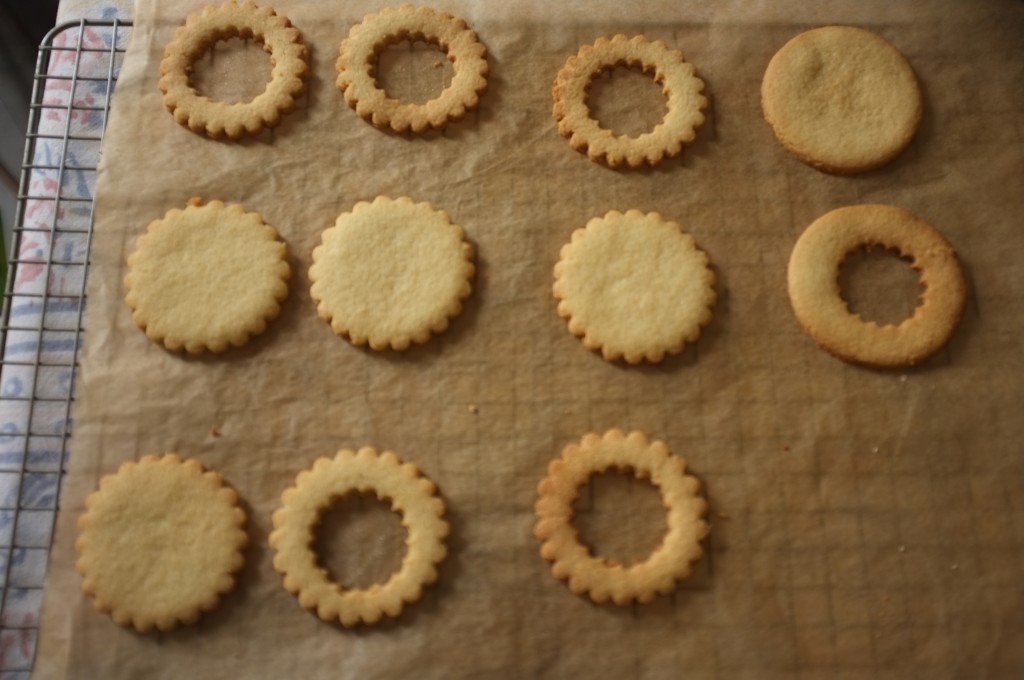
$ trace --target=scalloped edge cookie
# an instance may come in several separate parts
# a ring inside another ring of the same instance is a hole
[[[566,61],[556,78],[552,92],[554,101],[553,114],[560,134],[568,139],[571,147],[612,168],[654,166],[664,159],[679,155],[685,146],[695,139],[697,130],[704,124],[707,99],[703,95],[704,83],[697,75],[693,65],[685,61],[682,52],[671,50],[661,40],[649,41],[641,34],[632,38],[619,34],[611,38],[601,37],[592,45],[585,45]],[[667,108],[664,118],[652,131],[636,136],[618,135],[603,127],[592,117],[587,102],[587,92],[593,79],[600,73],[617,66],[639,66],[662,86]]]
[[[558,300],[558,314],[567,320],[569,332],[581,338],[586,349],[599,351],[608,362],[622,358],[628,363],[659,362],[667,355],[678,354],[686,344],[697,341],[703,326],[710,322],[715,301],[715,275],[709,266],[709,259],[690,235],[683,232],[678,224],[667,220],[656,212],[646,213],[634,209],[623,213],[613,210],[602,217],[591,219],[584,227],[573,232],[570,242],[562,247],[559,261],[554,268],[553,296]]]
[[[708,504],[701,495],[699,479],[687,474],[685,461],[669,452],[662,441],[650,442],[645,434],[635,431],[627,435],[615,428],[602,434],[588,433],[579,442],[567,445],[560,456],[549,464],[547,476],[539,483],[534,534],[541,542],[540,555],[551,563],[552,575],[565,582],[576,595],[586,594],[596,603],[612,602],[623,607],[633,602],[650,603],[658,595],[666,595],[674,591],[678,583],[690,575],[693,563],[703,555],[702,541],[711,529],[704,519]],[[660,545],[645,559],[627,566],[593,554],[580,542],[573,524],[573,503],[583,485],[594,475],[608,470],[632,471],[638,478],[647,480],[660,490],[667,515],[667,532]]]
[[[172,209],[162,218],[151,222],[127,259],[127,273],[125,277],[126,302],[131,309],[133,322],[153,341],[172,351],[184,350],[193,355],[208,351],[218,353],[246,344],[251,337],[263,333],[268,323],[279,315],[282,301],[287,297],[291,269],[287,259],[287,248],[274,228],[266,224],[258,213],[246,212],[242,205],[212,201],[204,205],[199,198],[191,198],[184,209]]]
[[[164,631],[197,621],[202,613],[215,609],[223,595],[235,587],[235,574],[242,569],[248,536],[244,528],[246,517],[236,492],[225,484],[221,474],[205,469],[199,461],[169,454],[148,456],[122,464],[116,473],[104,476],[85,502],[86,510],[78,519],[76,570],[83,576],[82,589],[92,600],[96,610],[110,615],[114,622],[142,633],[155,629]]]
[[[206,7],[189,15],[184,24],[177,29],[173,41],[167,45],[160,69],[159,87],[163,95],[164,106],[173,114],[175,121],[195,132],[217,139],[225,137],[235,139],[260,132],[265,127],[275,127],[282,121],[282,115],[296,108],[298,98],[305,90],[309,73],[308,54],[300,33],[285,16],[278,15],[270,6],[259,6],[248,0],[240,4],[232,0],[221,5]],[[230,103],[214,100],[199,93],[189,82],[194,62],[219,41],[234,37],[251,38],[260,43],[271,56],[273,66],[271,78],[264,91],[248,102]]]
[[[461,18],[427,7],[417,7],[407,4],[399,7],[389,7],[368,15],[351,29],[349,35],[341,44],[336,69],[338,73],[336,85],[343,93],[346,101],[361,117],[380,129],[390,127],[395,132],[411,131],[417,133],[440,128],[463,117],[478,106],[480,97],[486,91],[489,68],[484,46]],[[385,47],[404,40],[431,42],[447,54],[454,71],[451,82],[437,97],[421,104],[408,103],[389,97],[374,79],[378,56]]]
[[[413,463],[404,463],[391,451],[380,453],[372,447],[364,447],[356,451],[346,449],[338,452],[334,458],[320,457],[311,468],[298,473],[294,485],[282,493],[282,505],[272,515],[273,527],[269,540],[274,551],[273,568],[282,575],[285,589],[297,597],[301,606],[315,611],[322,621],[336,621],[346,627],[376,623],[386,616],[398,617],[405,605],[420,600],[424,587],[438,580],[438,566],[448,554],[444,542],[450,530],[444,517],[445,505],[434,484]],[[392,510],[400,514],[407,533],[407,551],[400,568],[383,583],[363,589],[348,589],[332,580],[321,566],[314,550],[315,530],[322,516],[336,501],[350,492],[373,491],[380,500],[390,500]]]
[[[311,294],[319,314],[338,335],[345,336],[355,345],[368,345],[375,350],[393,349],[401,352],[414,344],[424,344],[431,335],[442,332],[461,311],[463,302],[471,293],[474,273],[473,248],[465,239],[463,229],[452,222],[449,215],[426,202],[415,203],[408,196],[395,199],[380,195],[371,202],[360,202],[338,217],[334,225],[323,232],[321,243],[314,249],[310,268]]]

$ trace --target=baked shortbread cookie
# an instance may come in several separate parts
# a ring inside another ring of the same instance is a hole
[[[279,15],[269,6],[259,6],[248,0],[241,3],[231,0],[219,6],[208,6],[188,16],[184,24],[177,29],[174,39],[166,48],[161,64],[159,85],[165,106],[173,115],[176,122],[208,137],[237,139],[245,134],[256,134],[265,127],[274,127],[281,123],[282,115],[296,108],[298,97],[304,92],[308,75],[308,54],[300,33],[287,18]],[[263,92],[250,101],[233,103],[214,100],[199,93],[190,82],[193,64],[217,42],[235,37],[252,39],[270,53],[273,64],[271,79]]]
[[[375,623],[386,617],[398,617],[406,604],[419,600],[425,587],[438,579],[437,567],[447,554],[444,542],[450,527],[444,518],[445,506],[433,482],[426,478],[414,464],[401,462],[394,453],[364,447],[356,451],[342,450],[333,458],[323,457],[296,477],[295,484],[282,494],[282,505],[273,515],[273,529],[268,540],[275,551],[274,568],[282,575],[285,588],[296,596],[303,607],[314,610],[323,621],[335,621],[346,627]],[[363,589],[349,588],[334,581],[322,567],[314,550],[315,531],[320,519],[335,501],[350,493],[372,491],[381,499],[389,500],[393,510],[402,516],[402,524],[407,530],[407,551],[400,568],[383,583]]]
[[[205,351],[222,352],[232,346],[240,346],[266,329],[268,321],[277,317],[287,293],[291,270],[287,260],[287,249],[274,228],[266,224],[258,213],[246,212],[241,205],[212,201],[204,205],[194,197],[184,210],[172,209],[163,218],[153,221],[137,242],[135,251],[127,258],[126,301],[132,310],[133,321],[152,340],[173,351],[182,350],[195,354]]]
[[[781,144],[802,162],[831,173],[848,174],[870,170],[888,163],[911,142],[922,116],[922,97],[916,77],[908,61],[896,48],[874,33],[850,26],[827,26],[799,34],[783,46],[772,58],[763,77],[761,92],[763,113]]]
[[[586,434],[580,442],[567,445],[560,456],[550,463],[547,476],[539,483],[534,533],[541,542],[540,554],[551,563],[552,575],[567,582],[571,591],[578,595],[586,594],[599,604],[610,600],[618,605],[627,605],[635,601],[646,603],[673,591],[679,581],[690,575],[692,565],[703,553],[701,542],[710,529],[704,519],[708,504],[701,495],[699,479],[687,474],[685,460],[670,453],[663,441],[650,442],[642,432],[625,433],[614,428],[603,435]],[[627,471],[650,482],[660,491],[667,514],[667,533],[658,547],[643,560],[627,565],[591,553],[580,541],[572,522],[574,501],[591,476],[609,470]]]
[[[954,248],[934,227],[908,211],[888,205],[858,205],[836,209],[815,220],[800,237],[793,249],[788,266],[788,287],[790,300],[797,319],[809,335],[824,349],[847,361],[878,367],[906,366],[918,363],[940,349],[949,339],[962,317],[966,298],[966,282]],[[841,296],[838,279],[840,265],[847,255],[858,248],[877,245],[895,250],[912,261],[911,266],[920,273],[925,290],[913,315],[898,325],[880,325],[850,312]]]
[[[334,226],[323,232],[321,244],[314,249],[310,272],[311,294],[319,313],[339,335],[347,336],[354,345],[368,345],[375,350],[392,349],[405,350],[413,343],[425,343],[432,333],[441,333],[462,309],[462,302],[471,292],[471,280],[475,271],[472,246],[465,240],[462,228],[452,223],[448,214],[424,202],[416,203],[405,197],[394,199],[379,195],[373,202],[358,202],[351,211],[338,217]]]
[[[553,294],[559,300],[558,313],[567,320],[570,333],[581,337],[585,348],[600,351],[605,359],[611,361],[621,358],[632,364],[661,361],[666,354],[678,354],[685,344],[695,342],[703,326],[709,322],[716,297],[714,287],[715,277],[706,254],[698,248],[692,236],[683,233],[677,223],[668,221],[658,214],[629,210],[624,214],[615,210],[589,221],[585,227],[574,232],[569,243],[562,247],[560,259],[554,269]]]
[[[217,607],[222,595],[234,588],[236,574],[242,567],[248,538],[244,528],[246,518],[235,491],[225,485],[220,474],[205,470],[198,461],[170,454],[124,463],[116,473],[102,478],[98,488],[86,499],[86,512],[78,519],[79,534],[75,544],[79,557],[75,566],[83,578],[82,590],[92,598],[96,609],[109,614],[116,623],[144,632],[155,628],[164,632],[182,624],[193,624],[202,613]]]
[[[681,52],[669,49],[662,41],[649,41],[643,36],[628,37],[620,34],[611,38],[601,37],[594,44],[582,46],[576,54],[568,58],[556,78],[552,91],[554,101],[553,114],[558,124],[559,133],[568,139],[571,147],[612,168],[650,166],[681,153],[685,145],[694,141],[697,130],[704,124],[707,99],[703,94],[704,83],[697,75],[693,65],[685,61]],[[587,93],[594,78],[601,73],[617,66],[636,66],[650,74],[661,87],[666,98],[667,110],[663,120],[652,130],[637,136],[619,135],[603,127],[592,116],[587,101]]]
[[[417,133],[442,127],[465,116],[467,112],[476,108],[487,86],[488,65],[485,47],[463,20],[435,9],[405,4],[399,7],[387,7],[368,15],[358,24],[352,27],[348,37],[342,42],[336,68],[338,74],[336,85],[343,93],[345,99],[358,115],[378,128],[388,127],[397,132],[411,131]],[[451,82],[438,96],[424,103],[405,102],[389,97],[376,81],[375,74],[379,55],[388,45],[404,41],[421,40],[435,44],[446,53],[454,72]]]

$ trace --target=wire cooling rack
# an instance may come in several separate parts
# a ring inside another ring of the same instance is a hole
[[[47,562],[72,429],[71,414],[84,311],[86,277],[93,222],[93,199],[102,140],[113,90],[130,35],[130,22],[84,20],[57,26],[43,40],[36,64],[25,152],[23,158],[0,334],[0,659],[0,680],[26,679],[33,665]]]

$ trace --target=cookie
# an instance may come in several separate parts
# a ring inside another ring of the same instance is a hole
[[[337,86],[344,94],[345,99],[359,116],[380,128],[390,128],[397,132],[411,131],[416,133],[443,127],[448,123],[463,118],[467,112],[476,108],[487,85],[488,65],[485,48],[465,22],[449,14],[426,7],[403,6],[389,7],[369,15],[351,29],[348,37],[342,42],[337,63]],[[406,40],[432,42],[446,53],[453,66],[454,74],[450,84],[435,98],[421,104],[408,103],[389,97],[375,80],[378,55],[388,46]]]
[[[823,171],[840,174],[858,173],[886,165],[911,142],[922,116],[922,96],[913,70],[906,58],[884,39],[866,30],[847,26],[827,26],[802,33],[792,39],[773,56],[763,77],[761,92],[763,113],[781,144],[799,160]]]
[[[313,250],[313,263],[309,271],[312,297],[322,318],[329,322],[336,333],[347,337],[355,345],[368,345],[375,350],[392,349],[405,350],[413,343],[425,343],[432,333],[440,333],[462,309],[462,302],[471,292],[471,280],[475,271],[472,246],[465,241],[462,228],[452,223],[449,215],[424,202],[416,203],[405,197],[394,199],[379,195],[373,202],[358,202],[351,211],[338,217],[334,226],[323,232],[321,244]]]
[[[282,575],[285,588],[296,596],[303,607],[312,610],[324,621],[337,621],[346,627],[379,622],[384,616],[397,617],[406,605],[420,599],[424,587],[438,579],[437,567],[447,554],[444,541],[450,529],[444,518],[445,506],[434,485],[414,464],[401,462],[393,452],[379,453],[369,446],[357,451],[342,450],[333,458],[323,457],[297,476],[294,486],[282,493],[282,505],[273,515],[273,528],[269,541],[275,552],[273,566]],[[350,589],[333,581],[320,565],[313,547],[316,527],[324,513],[345,494],[372,491],[381,499],[389,500],[394,511],[400,514],[407,533],[407,552],[400,568],[383,583],[364,589]]]
[[[685,145],[693,141],[697,131],[705,121],[704,111],[708,100],[703,96],[704,84],[679,50],[671,50],[661,41],[648,41],[643,35],[630,38],[620,34],[610,38],[601,37],[592,45],[585,45],[566,61],[556,78],[552,92],[554,100],[553,112],[560,134],[568,139],[571,147],[610,167],[656,165],[664,159],[679,155]],[[667,111],[662,121],[653,130],[635,137],[617,134],[603,127],[592,117],[587,102],[587,92],[595,76],[618,66],[636,66],[653,75],[667,99]]]
[[[570,332],[581,338],[585,347],[600,352],[608,362],[622,358],[630,364],[661,361],[665,355],[681,353],[685,343],[695,342],[703,326],[709,322],[716,297],[714,288],[715,276],[709,267],[709,259],[690,235],[683,233],[677,223],[665,220],[660,214],[629,210],[625,214],[615,211],[589,221],[586,226],[573,232],[570,242],[561,248],[561,257],[554,269],[553,293],[558,302],[558,314],[567,320]]]
[[[936,352],[947,342],[961,319],[965,307],[966,287],[964,276],[953,247],[934,227],[908,211],[891,206],[870,204],[838,208],[815,220],[803,233],[793,249],[788,266],[788,292],[796,318],[809,335],[824,349],[846,361],[877,367],[912,366]],[[898,325],[880,325],[851,313],[841,297],[838,279],[840,266],[847,254],[859,248],[877,245],[893,249],[912,261],[911,266],[920,273],[925,290],[913,315]]]
[[[565,447],[560,457],[550,463],[547,476],[539,483],[534,534],[541,542],[540,554],[551,564],[552,575],[567,582],[571,591],[578,595],[587,594],[596,603],[611,601],[618,605],[627,605],[635,601],[647,603],[674,590],[678,582],[691,574],[691,564],[703,554],[701,542],[710,529],[704,518],[708,505],[700,494],[700,482],[687,474],[684,460],[670,453],[663,441],[650,442],[642,432],[626,434],[614,428],[601,436],[592,433]],[[667,532],[661,544],[644,560],[628,565],[592,554],[579,540],[572,522],[574,501],[591,476],[609,470],[629,471],[655,485],[661,494],[667,515]]]
[[[145,633],[155,628],[162,631],[197,621],[202,613],[216,608],[222,596],[235,586],[235,575],[242,567],[248,538],[244,528],[246,518],[236,493],[225,485],[220,473],[205,470],[198,461],[169,454],[124,463],[115,474],[102,477],[98,488],[86,500],[86,511],[78,520],[79,533],[75,545],[79,557],[75,567],[83,577],[82,587],[98,611],[108,613],[116,623]]]
[[[164,104],[179,124],[214,138],[236,139],[245,134],[256,134],[265,127],[276,127],[281,121],[282,115],[296,108],[298,97],[304,92],[308,73],[308,55],[300,33],[287,18],[279,15],[269,6],[260,7],[249,1],[240,3],[230,0],[222,5],[210,6],[188,16],[184,25],[177,29],[174,40],[167,46],[161,63],[159,84]],[[193,64],[217,42],[235,37],[251,38],[270,53],[273,64],[271,80],[263,92],[248,102],[230,103],[213,100],[199,93],[190,82]]]
[[[230,347],[244,345],[250,337],[262,333],[270,320],[278,316],[281,303],[287,295],[290,275],[286,246],[257,213],[248,212],[240,205],[212,201],[204,206],[197,197],[189,200],[185,209],[172,209],[162,218],[151,223],[128,258],[125,280],[126,301],[132,311],[132,320],[152,340],[173,351],[184,350],[193,354],[209,351],[219,354]]]

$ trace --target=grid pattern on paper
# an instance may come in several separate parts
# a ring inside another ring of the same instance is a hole
[[[110,99],[130,33],[130,23],[83,20],[55,27],[43,41],[36,64],[28,130],[19,186],[8,281],[4,292],[0,368],[0,679],[26,678],[33,664],[38,631],[42,589],[72,425],[70,417],[85,301],[85,284],[92,225],[93,191]]]

